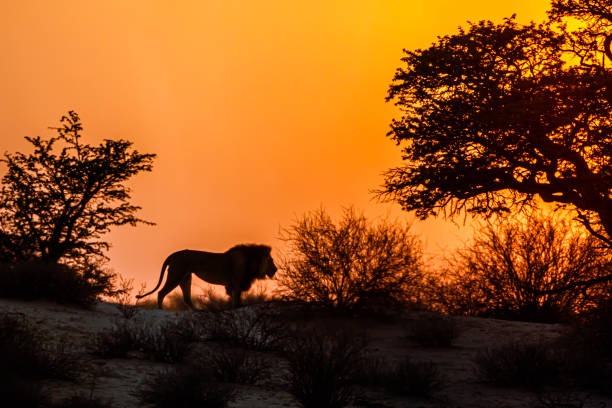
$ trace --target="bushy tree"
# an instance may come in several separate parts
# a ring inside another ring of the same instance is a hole
[[[380,196],[397,201],[407,210],[414,210],[422,219],[441,212],[452,215],[465,211],[487,215],[523,208],[536,197],[571,209],[591,233],[612,248],[612,30],[612,0],[554,0],[548,21],[542,24],[520,25],[511,17],[498,24],[484,20],[454,34],[441,37],[428,49],[405,50],[404,67],[397,70],[387,96],[401,109],[401,117],[392,122],[389,136],[402,146],[405,166],[388,170]],[[581,23],[577,29],[562,25],[567,18],[575,18]]]
[[[282,237],[289,245],[288,255],[281,261],[280,283],[288,299],[318,303],[339,308],[356,308],[379,302],[403,303],[417,299],[422,265],[420,243],[409,231],[409,226],[399,225],[384,220],[373,224],[352,208],[348,208],[336,224],[323,208],[307,214],[296,220],[293,225],[283,231]]]
[[[130,204],[130,190],[125,184],[134,174],[152,169],[153,154],[142,154],[131,148],[132,143],[125,140],[105,140],[97,146],[81,143],[82,124],[77,113],[71,111],[61,118],[61,127],[55,129],[58,135],[47,139],[36,137],[25,137],[34,148],[32,153],[6,153],[2,161],[7,168],[0,187],[0,291],[2,296],[29,297],[42,297],[81,304],[89,304],[100,295],[114,295],[113,273],[104,266],[107,259],[105,252],[110,245],[102,236],[114,226],[126,225],[152,224],[139,218],[135,214],[140,207]]]
[[[557,216],[543,216],[538,213],[532,213],[525,219],[504,220],[499,224],[489,223],[467,244],[448,259],[448,265],[443,272],[434,276],[431,283],[430,302],[447,313],[489,316],[535,321],[558,321],[589,310],[608,298],[611,287],[609,283],[601,282],[586,289],[577,283],[582,281],[595,280],[604,275],[612,262],[612,258],[593,236],[582,234],[572,228],[571,223]]]
[[[132,142],[124,140],[104,140],[98,147],[81,143],[82,124],[76,112],[71,111],[61,118],[62,127],[56,128],[58,135],[47,139],[39,137],[25,137],[35,150],[31,153],[7,153],[2,161],[8,167],[0,188],[0,261],[7,263],[34,259],[50,263],[64,262],[86,264],[85,259],[104,257],[104,252],[110,245],[101,238],[111,227],[128,224],[134,226],[140,223],[151,224],[134,215],[140,207],[130,204],[130,190],[124,183],[138,172],[151,171],[154,154],[143,154],[131,149]]]

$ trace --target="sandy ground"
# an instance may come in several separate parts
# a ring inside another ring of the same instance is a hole
[[[349,324],[367,328],[371,341],[368,350],[370,355],[399,360],[408,356],[414,361],[431,361],[437,365],[443,377],[444,386],[433,398],[425,399],[402,398],[377,390],[366,392],[368,402],[358,406],[389,407],[413,407],[498,408],[539,407],[537,396],[533,391],[493,387],[483,382],[475,373],[473,360],[478,351],[514,340],[527,341],[552,340],[560,336],[566,328],[561,325],[528,323],[454,316],[460,333],[452,348],[423,348],[407,339],[406,332],[412,320],[422,318],[424,312],[412,312],[403,317],[387,321],[370,318],[360,321],[351,320]],[[125,359],[100,359],[87,352],[95,334],[108,329],[123,318],[116,305],[102,302],[90,310],[44,302],[28,302],[0,299],[0,312],[14,312],[24,314],[30,322],[39,326],[49,333],[49,343],[62,344],[84,361],[90,369],[79,382],[49,381],[47,385],[54,398],[68,397],[78,392],[111,401],[111,405],[118,408],[141,406],[133,391],[138,390],[146,376],[171,365],[147,360],[137,354]],[[270,355],[277,367],[268,378],[259,380],[255,385],[240,385],[234,401],[230,403],[229,407],[299,407],[283,382],[286,371],[282,358]],[[191,313],[144,309],[131,319],[135,323],[150,326]],[[612,406],[612,399],[576,390],[564,390],[588,397],[582,408]]]

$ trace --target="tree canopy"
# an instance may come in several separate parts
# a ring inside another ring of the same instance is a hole
[[[81,143],[82,124],[77,113],[71,111],[61,118],[61,127],[55,129],[58,135],[47,139],[36,137],[25,137],[34,147],[33,153],[6,153],[2,162],[8,167],[0,188],[0,261],[8,263],[35,259],[52,263],[64,261],[80,264],[92,257],[104,257],[104,252],[110,244],[102,239],[102,235],[115,226],[123,225],[152,224],[134,215],[141,208],[130,203],[130,190],[124,183],[138,172],[151,171],[154,154],[142,154],[131,148],[132,143],[125,140],[105,140],[97,146]]]
[[[404,67],[397,70],[387,96],[401,109],[401,117],[392,121],[389,136],[403,147],[404,165],[387,171],[380,196],[400,203],[405,210],[414,210],[421,219],[442,213],[453,215],[463,211],[488,215],[522,207],[537,198],[573,209],[586,228],[608,246],[612,247],[612,55],[610,47],[612,36],[612,0],[554,0],[549,15],[549,20],[540,24],[519,25],[513,16],[498,24],[488,21],[471,24],[456,34],[440,37],[427,49],[405,50]],[[579,21],[578,28],[570,30],[565,22],[569,17]]]

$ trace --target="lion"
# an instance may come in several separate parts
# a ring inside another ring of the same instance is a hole
[[[235,308],[241,305],[241,296],[242,292],[249,290],[253,282],[258,279],[272,278],[277,270],[271,255],[271,247],[264,245],[254,245],[237,245],[222,253],[217,253],[193,250],[183,250],[175,252],[168,256],[163,263],[159,280],[155,288],[146,294],[135,296],[139,299],[155,292],[160,286],[163,280],[164,272],[167,268],[167,278],[165,284],[158,294],[158,308],[162,309],[163,298],[175,288],[180,285],[185,303],[192,310],[196,310],[191,299],[191,286],[192,272],[208,283],[225,286],[226,292],[231,298],[232,304]]]

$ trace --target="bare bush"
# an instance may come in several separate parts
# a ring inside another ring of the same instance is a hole
[[[490,348],[480,352],[475,359],[477,371],[483,379],[497,385],[515,387],[539,387],[556,383],[560,376],[562,362],[557,359],[549,344],[538,342],[532,344],[528,343],[512,342],[495,348]]]
[[[49,405],[49,398],[43,391],[42,379],[52,379],[75,380],[81,367],[81,361],[72,354],[67,353],[62,345],[55,347],[45,344],[44,340],[47,336],[39,329],[31,324],[22,314],[14,313],[1,313],[0,321],[0,404],[4,406],[35,407]]]
[[[200,372],[188,366],[180,366],[170,369],[164,370],[147,377],[142,387],[137,393],[140,397],[142,402],[157,408],[200,407],[223,408],[234,396],[234,386],[217,382],[205,376]]]
[[[363,361],[357,378],[357,383],[366,386],[372,386],[381,387],[388,391],[398,395],[421,397],[429,397],[442,387],[442,381],[440,373],[436,365],[431,362],[413,362],[409,358],[405,358],[396,363],[391,363],[385,359],[377,358],[368,358]]]
[[[127,279],[119,275],[119,283],[117,286],[117,295],[115,295],[116,302],[116,307],[124,318],[131,319],[139,313],[141,309],[137,307],[138,300],[134,300],[132,293],[134,286],[134,279]],[[138,292],[137,295],[141,295],[145,293],[145,283],[142,283]]]
[[[298,337],[289,345],[286,355],[289,362],[290,372],[289,387],[290,391],[306,408],[313,407],[341,407],[347,405],[355,396],[354,383],[361,370],[367,341],[365,337],[349,331],[339,331],[333,332],[315,329]]]
[[[200,358],[197,366],[202,367],[204,372],[210,371],[212,375],[217,381],[241,384],[254,384],[261,378],[264,371],[268,369],[268,364],[261,358],[248,351],[237,349],[220,349]]]
[[[282,271],[279,275],[279,280],[285,299],[319,303],[331,307],[353,309],[375,304],[405,304],[418,298],[419,284],[422,276],[421,269],[422,264],[420,243],[409,231],[409,227],[384,220],[373,224],[352,208],[346,208],[341,220],[335,223],[323,209],[309,213],[296,220],[294,224],[283,231],[281,238],[289,244],[289,254],[280,261]]]
[[[95,338],[92,352],[97,355],[109,358],[125,358],[129,351],[140,351],[149,359],[170,363],[181,362],[191,350],[191,344],[200,340],[201,336],[200,330],[196,322],[189,318],[183,318],[173,321],[168,321],[158,326],[137,326],[126,321],[120,322],[108,330],[100,333]]]
[[[208,335],[211,340],[227,341],[235,345],[247,348],[253,350],[272,350],[280,347],[286,338],[288,331],[287,325],[272,314],[263,309],[241,308],[242,309],[230,310],[216,313],[211,316],[205,316],[202,320],[203,326],[208,326]]]
[[[449,259],[447,268],[430,279],[429,304],[441,311],[453,314],[461,314],[533,321],[557,322],[590,309],[609,296],[611,285],[605,282],[586,287],[582,283],[593,280],[609,273],[612,263],[612,257],[593,237],[574,229],[569,221],[553,216],[546,217],[533,212],[526,220],[500,220],[500,225],[487,224],[473,240]]]
[[[65,344],[60,343],[55,345],[46,343],[44,339],[48,337],[45,333],[30,323],[23,315],[16,313],[2,313],[0,317],[0,334],[0,365],[5,369],[16,373],[21,376],[39,379],[48,378],[72,380],[76,378],[76,372],[80,369],[81,361],[75,355],[66,351]]]

